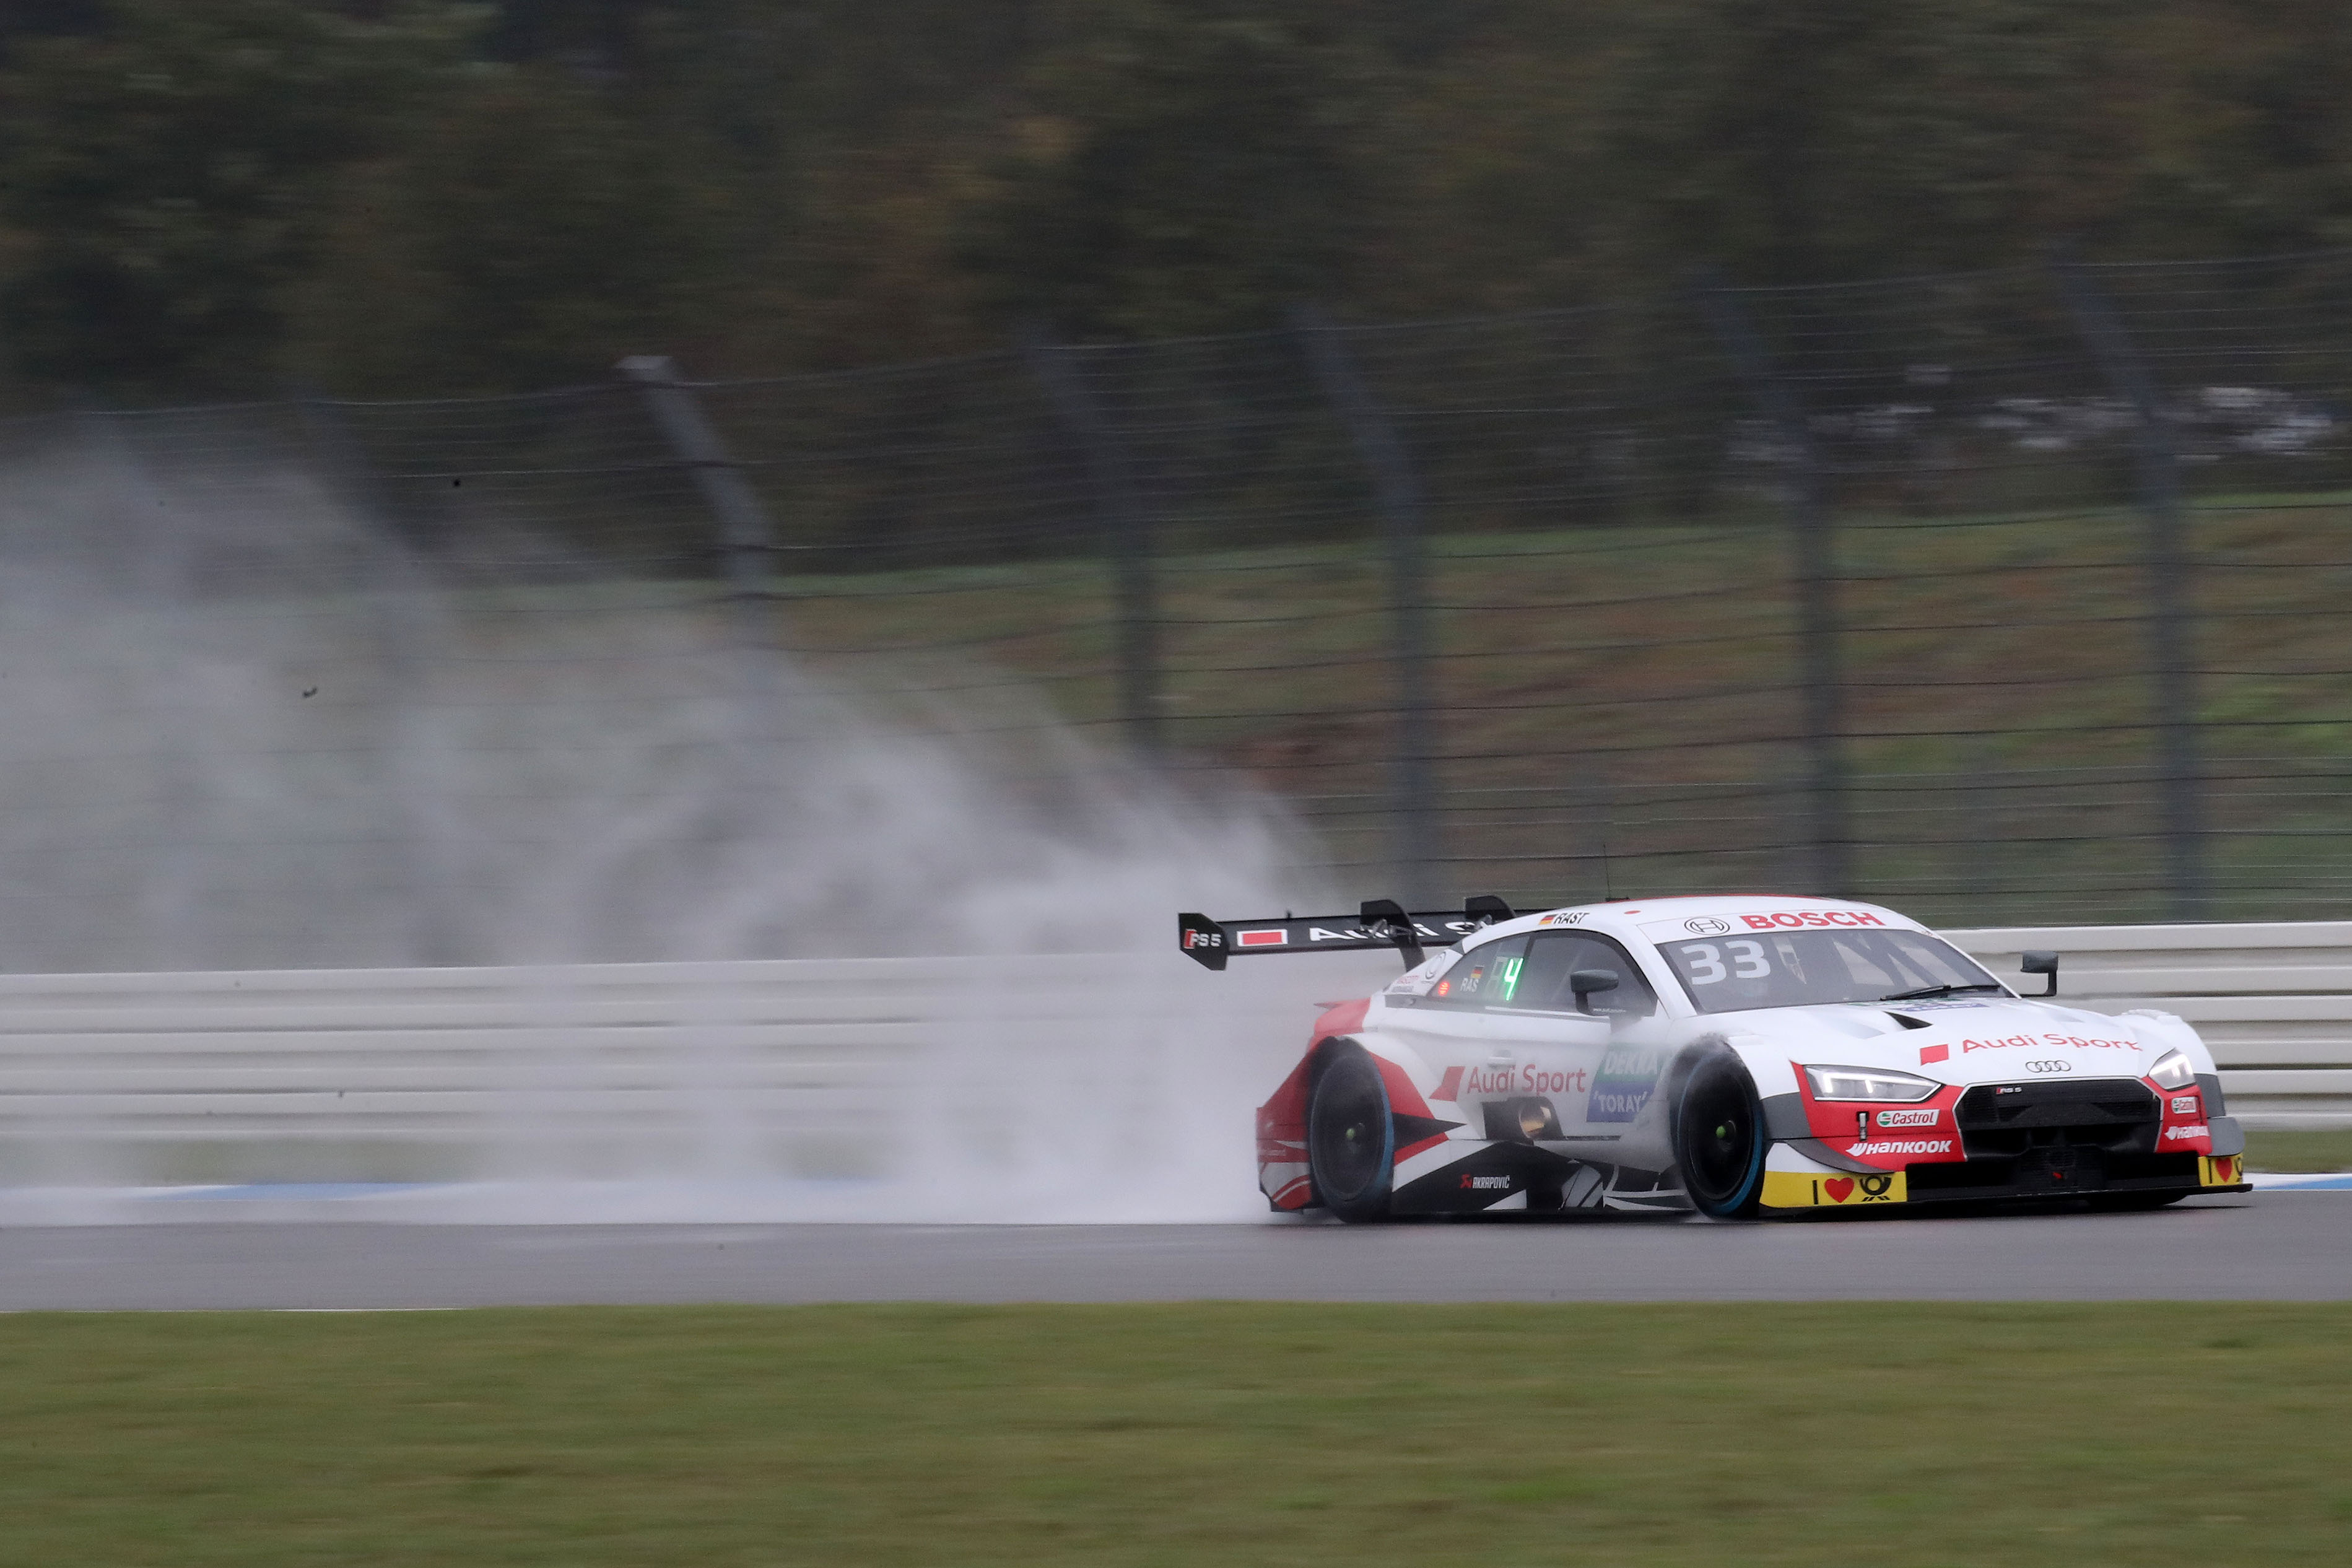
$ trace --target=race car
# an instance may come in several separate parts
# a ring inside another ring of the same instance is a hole
[[[1396,948],[1409,967],[1378,995],[1331,1005],[1318,1017],[1304,1057],[1256,1114],[1260,1187],[1277,1212],[1323,1208],[1345,1221],[1503,1211],[1672,1210],[1737,1219],[1913,1205],[2079,1199],[2098,1209],[2149,1209],[2199,1193],[2242,1192],[2242,1132],[2226,1110],[2211,1054],[2179,1016],[2143,1009],[2111,1017],[2056,1002],[2058,955],[2026,953],[2022,973],[2047,977],[2044,990],[2022,996],[1933,931],[1883,906],[1801,897],[1709,896],[1617,900],[1517,915],[1495,897],[1471,899],[1462,910],[1409,914],[1391,900],[1364,903],[1357,916],[1225,921],[1180,915],[1181,951],[1213,970],[1235,957]]]

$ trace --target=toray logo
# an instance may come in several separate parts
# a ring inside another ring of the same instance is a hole
[[[1691,934],[1704,936],[1727,934],[1733,928],[1729,921],[1717,917],[1696,917],[1684,921],[1684,929]]]
[[[1779,912],[1767,915],[1751,914],[1741,917],[1749,930],[1759,930],[1833,927],[1884,926],[1884,921],[1876,915],[1862,911],[1832,910],[1828,911]]]

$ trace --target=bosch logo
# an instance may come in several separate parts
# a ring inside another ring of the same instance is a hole
[[[1733,928],[1728,921],[1715,917],[1696,917],[1684,921],[1685,931],[1695,935],[1727,935]]]
[[[2061,1059],[2029,1061],[2023,1065],[2030,1072],[2048,1074],[2067,1073],[2074,1070],[2072,1062]]]

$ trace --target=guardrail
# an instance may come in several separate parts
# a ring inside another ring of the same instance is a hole
[[[1310,1001],[1364,992],[1394,970],[1377,953],[1205,974],[1172,954],[667,963],[467,969],[0,976],[0,1181],[400,1180],[501,1174],[602,1174],[642,1169],[859,1174],[929,1141],[998,1142],[1005,1160],[1021,1159],[1014,1127],[1053,1126],[1071,1139],[1228,1137],[1231,1108],[1262,1091],[1301,1043]],[[1950,931],[1951,939],[2009,977],[2028,948],[2064,953],[2060,999],[2102,1013],[2158,1006],[2193,1021],[2214,1048],[2232,1110],[2256,1127],[2352,1125],[2352,922]]]
[[[386,1181],[513,1176],[874,1174],[929,1148],[1016,1165],[1042,1126],[1067,1154],[1086,1142],[1228,1136],[1247,1163],[1247,1113],[1224,1129],[1234,1095],[1264,1089],[1303,1045],[1315,998],[1362,994],[1393,974],[1393,956],[1373,953],[1212,976],[1173,955],[793,961],[452,969],[0,976],[0,1182],[113,1184],[259,1181]]]
[[[2060,1001],[2109,1015],[2142,1006],[2174,1013],[2194,1025],[2215,1054],[2230,1110],[2250,1127],[2276,1129],[2352,1126],[2352,921],[2112,927],[2063,927],[1954,931],[1942,933],[2008,980],[2018,976],[2018,955],[2030,949],[2061,952]]]

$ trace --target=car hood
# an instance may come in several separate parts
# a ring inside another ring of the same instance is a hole
[[[2071,1077],[2139,1077],[2167,1046],[2138,1021],[2028,999],[1992,997],[1909,1003],[1853,1004],[1769,1009],[1714,1016],[1714,1021],[1741,1044],[1785,1049],[1795,1063],[1888,1068],[1954,1084],[2008,1081],[2052,1071],[2028,1064],[2063,1059]]]

